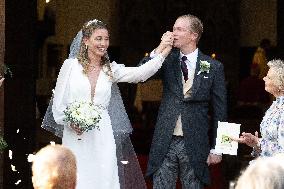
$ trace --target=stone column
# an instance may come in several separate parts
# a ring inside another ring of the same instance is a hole
[[[1,0],[0,3],[0,66],[2,67],[4,63],[5,42],[5,0]],[[4,88],[3,85],[0,89],[0,135],[3,136],[4,132],[4,118],[3,120],[4,112]],[[3,154],[4,153],[0,152],[0,188],[3,188]],[[3,73],[0,74],[3,75]]]

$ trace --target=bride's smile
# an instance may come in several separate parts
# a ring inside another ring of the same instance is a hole
[[[90,53],[94,56],[97,56],[102,57],[107,51],[108,46],[109,48],[109,35],[107,30],[105,29],[95,29],[90,38],[86,39],[85,42],[85,43],[88,47],[88,53]]]

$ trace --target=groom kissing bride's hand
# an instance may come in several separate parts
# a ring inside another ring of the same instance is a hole
[[[153,189],[168,189],[175,188],[176,180],[179,176],[182,184],[182,188],[191,188],[200,189],[210,183],[210,179],[208,167],[211,164],[215,164],[220,162],[222,158],[221,154],[216,154],[214,151],[218,121],[225,121],[227,112],[226,107],[226,91],[223,64],[202,53],[197,46],[203,31],[203,25],[200,19],[195,16],[189,14],[178,17],[174,24],[172,32],[168,31],[163,34],[160,45],[152,52],[149,57],[146,57],[139,63],[142,64],[150,59],[154,58],[162,51],[172,45],[172,50],[166,58],[159,72],[163,85],[163,93],[152,142],[146,176],[153,177]],[[209,107],[212,113],[211,120],[208,119]],[[202,64],[206,64],[206,69],[205,71]]]

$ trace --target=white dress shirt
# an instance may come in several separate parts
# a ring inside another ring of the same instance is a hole
[[[181,52],[180,53],[180,61],[182,57],[185,56],[187,57],[187,60],[185,62],[187,66],[188,74],[188,79],[185,83],[183,76],[182,77],[183,89],[183,93],[185,98],[190,97],[192,91],[191,90],[191,89],[193,82],[196,66],[197,59],[198,53],[198,47],[197,49],[196,49],[192,53],[185,55]],[[176,127],[175,127],[173,135],[179,136],[183,136],[182,125],[181,119],[181,115],[180,114],[176,123]],[[180,71],[182,72],[181,69]]]

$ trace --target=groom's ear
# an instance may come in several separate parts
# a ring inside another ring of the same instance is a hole
[[[192,33],[192,39],[195,41],[197,41],[198,37],[198,34],[193,32]]]

